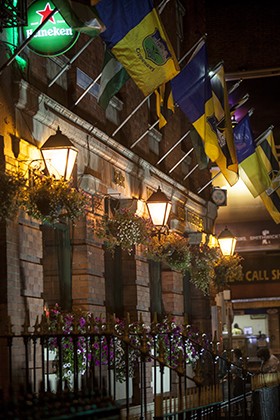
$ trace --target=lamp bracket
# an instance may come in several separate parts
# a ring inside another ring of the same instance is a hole
[[[28,172],[30,175],[30,172],[35,172],[44,173],[45,168],[45,164],[43,159],[41,159],[37,158],[39,159],[35,159],[17,160],[18,164],[22,163],[26,164],[27,168],[26,173]],[[20,169],[20,168],[21,167],[17,168]]]
[[[161,227],[154,226],[152,229],[151,233],[152,237],[157,236],[160,242],[161,236],[167,236],[169,233],[169,227],[167,226],[159,226]]]

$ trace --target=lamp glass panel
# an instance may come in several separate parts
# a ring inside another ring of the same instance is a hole
[[[218,239],[222,254],[226,256],[229,256],[234,254],[236,243],[236,238],[232,237],[233,238],[222,238]]]
[[[65,177],[68,181],[71,177],[73,170],[77,155],[77,151],[72,149],[68,149],[68,159],[66,171]]]
[[[150,211],[150,216],[154,225],[157,226],[165,226],[167,223],[169,215],[171,208],[171,203],[148,203],[149,213]]]
[[[54,150],[50,149],[43,149],[42,152],[45,162],[46,165],[50,176],[54,176],[57,179],[64,177],[65,173],[65,167],[67,163],[67,158],[68,150],[66,149],[58,149]]]
[[[77,153],[75,150],[66,148],[64,149],[46,149],[42,150],[42,152],[49,174],[57,179],[65,177],[66,181],[70,179],[75,161]]]

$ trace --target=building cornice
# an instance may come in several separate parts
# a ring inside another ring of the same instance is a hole
[[[164,185],[164,191],[174,202],[180,203],[186,206],[186,211],[190,210],[204,218],[206,227],[209,224],[207,220],[209,209],[206,201],[191,191],[187,191],[186,187],[175,180],[133,152],[99,129],[47,95],[39,91],[24,80],[19,81],[19,98],[16,105],[18,109],[32,116],[34,120],[44,125],[46,132],[43,139],[47,138],[50,129],[56,131],[58,124],[63,132],[69,137],[78,148],[86,148],[107,162],[111,162],[116,168],[129,174],[133,174],[137,173],[140,178],[145,179],[146,186],[155,191],[160,183]],[[40,146],[40,140],[34,131],[33,136]],[[30,101],[35,106],[30,108]],[[42,133],[42,129],[37,132]]]

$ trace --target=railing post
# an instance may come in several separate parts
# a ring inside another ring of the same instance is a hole
[[[227,373],[228,391],[228,417],[230,420],[231,416],[231,365],[229,361],[227,363]]]

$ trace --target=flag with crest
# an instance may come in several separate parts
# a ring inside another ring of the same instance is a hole
[[[162,24],[158,13],[154,7],[151,0],[102,0],[95,7],[102,21],[104,22],[106,29],[101,35],[107,46],[112,52],[116,58],[123,66],[145,96],[151,94],[157,87],[171,79],[177,75],[179,71],[179,65],[172,47],[166,32]]]

